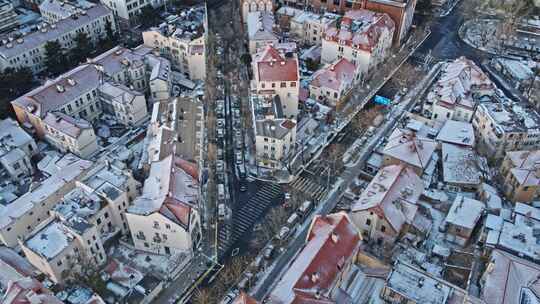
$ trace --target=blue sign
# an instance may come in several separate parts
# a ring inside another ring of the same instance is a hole
[[[374,102],[379,104],[387,106],[391,104],[391,100],[385,97],[377,95],[375,95],[374,100]]]

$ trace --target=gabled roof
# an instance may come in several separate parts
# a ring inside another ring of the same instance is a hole
[[[48,112],[43,121],[44,124],[49,126],[70,137],[77,139],[81,134],[85,130],[93,130],[92,125],[87,121],[82,118],[76,118],[65,114],[60,112]]]
[[[245,292],[241,291],[240,293],[233,302],[232,304],[258,304],[258,302],[247,294]]]
[[[417,136],[416,132],[413,131],[396,128],[390,136],[386,145],[383,150],[383,154],[387,155],[416,167],[424,169],[428,165],[437,146],[433,140],[426,138]]]
[[[420,196],[424,190],[424,185],[422,181],[411,168],[401,165],[393,165],[382,168],[373,179],[358,199],[351,208],[351,212],[373,211],[385,218],[398,234],[405,223],[412,223],[418,208],[416,204]]]
[[[324,216],[316,216],[311,225],[305,245],[271,293],[269,297],[270,302],[283,304],[294,303],[315,303],[318,296],[322,299],[328,299],[330,291],[346,265],[357,251],[361,239],[356,228],[346,213],[337,213]]]
[[[298,63],[296,56],[291,53],[284,54],[274,47],[269,45],[262,51],[255,56],[256,71],[258,74],[258,81],[278,82],[281,81],[298,81],[299,78]]]
[[[345,58],[341,58],[332,64],[327,66],[324,68],[319,70],[313,75],[313,79],[310,85],[317,87],[323,88],[327,88],[331,89],[335,91],[340,91],[352,83],[355,76],[356,66]]]
[[[190,222],[191,208],[197,208],[198,193],[198,170],[196,165],[176,157],[172,154],[160,161],[152,163],[149,176],[145,182],[142,196],[136,199],[133,204],[128,210],[129,213],[143,215],[147,215],[158,212],[172,221],[186,228],[189,227]]]
[[[511,151],[507,152],[507,157],[511,160],[513,167],[510,171],[514,176],[518,182],[522,186],[540,186],[540,150],[536,150],[532,151]]]
[[[481,297],[486,303],[493,304],[507,304],[530,303],[536,303],[540,302],[540,266],[534,263],[524,260],[505,252],[498,250],[494,250],[491,255],[490,262],[487,267]]]
[[[329,40],[337,41],[343,44],[350,45],[356,48],[370,52],[379,42],[379,40],[384,31],[388,31],[392,35],[395,29],[395,22],[386,14],[364,9],[349,10],[342,19],[339,30],[337,26],[329,27],[325,32],[324,39]]]

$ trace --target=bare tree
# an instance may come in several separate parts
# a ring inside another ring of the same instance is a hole
[[[210,290],[206,288],[202,288],[204,289],[198,289],[196,290],[192,300],[194,304],[206,304],[215,303],[218,301],[215,301],[216,299]]]

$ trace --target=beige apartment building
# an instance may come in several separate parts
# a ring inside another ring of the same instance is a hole
[[[45,139],[62,152],[70,152],[82,158],[88,158],[98,151],[99,147],[97,142],[97,138],[94,132],[92,125],[87,121],[81,118],[74,118],[60,112],[48,112],[43,120],[43,125],[45,132]]]
[[[78,160],[62,168],[55,174],[33,187],[33,189],[9,204],[0,206],[0,240],[2,244],[8,247],[16,247],[19,239],[24,240],[34,229],[38,224],[44,221],[49,217],[48,212],[62,199],[64,195],[75,187],[76,181],[89,171],[93,163],[85,160]]]
[[[271,97],[275,96],[279,96],[280,101],[283,114],[283,117],[295,120],[298,113],[299,83],[299,68],[298,59],[295,50],[284,49],[278,46],[267,46],[260,52],[255,55],[252,63],[254,78],[251,84],[252,93]]]
[[[199,186],[199,174],[197,165],[178,158],[171,154],[162,160],[152,163],[149,175],[145,182],[142,195],[135,200],[132,206],[127,209],[126,218],[134,245],[137,249],[158,254],[172,255],[174,251],[184,251],[191,252],[198,247],[202,237],[200,218],[198,207],[200,193]]]
[[[481,103],[476,110],[472,122],[476,138],[478,151],[482,154],[491,159],[502,159],[507,151],[536,150],[540,148],[540,115],[535,111],[531,111],[526,104],[519,103],[503,97],[498,97],[499,100]]]
[[[51,24],[45,23],[38,25],[37,30],[30,33],[25,36],[0,45],[0,71],[10,68],[16,69],[24,67],[28,67],[36,74],[45,70],[45,61],[46,57],[45,46],[48,41],[58,40],[64,50],[69,50],[75,47],[75,37],[80,32],[85,32],[92,42],[97,42],[100,38],[105,38],[106,32],[106,24],[111,23],[112,29],[116,31],[114,17],[112,12],[102,5],[95,5],[81,13],[77,13],[77,18],[65,18]]]
[[[529,203],[537,199],[540,187],[540,150],[533,150],[531,151],[511,151],[507,152],[501,165],[500,171],[501,175],[504,179],[504,184],[503,188],[505,196],[514,203],[519,202]]]
[[[348,11],[340,21],[326,29],[323,37],[321,59],[322,63],[332,63],[341,58],[345,58],[360,69],[361,77],[365,77],[372,68],[383,62],[386,57],[390,54],[390,49],[392,46],[392,39],[395,29],[394,21],[386,14],[362,9],[356,10]]]
[[[141,121],[144,113],[143,100],[139,97],[131,103],[125,104],[119,100],[112,100],[115,96],[100,94],[100,90],[103,86],[105,91],[118,84],[126,85],[122,88],[125,92],[128,87],[131,95],[139,96],[145,92],[153,93],[149,88],[149,75],[165,75],[169,71],[167,66],[155,63],[160,62],[150,48],[144,47],[138,47],[133,50],[118,46],[92,59],[87,63],[79,66],[27,93],[11,102],[18,120],[21,124],[28,123],[34,128],[38,137],[42,138],[46,135],[43,120],[49,112],[61,112],[69,116],[82,118],[92,123],[103,111],[119,118],[118,122],[132,125]],[[167,90],[160,87],[159,90]]]
[[[20,240],[20,245],[26,257],[31,264],[49,277],[54,283],[61,283],[74,274],[90,267],[98,267],[106,262],[107,257],[103,247],[99,233],[96,228],[81,218],[72,218],[66,221],[62,221],[51,217],[48,221],[44,222],[36,227],[35,231],[24,241]]]
[[[118,83],[107,82],[99,87],[99,95],[104,112],[113,113],[117,121],[122,124],[128,126],[138,125],[148,116],[146,99],[143,92],[132,90],[126,86]]]
[[[162,23],[158,27],[152,28],[148,31],[143,32],[143,37],[144,45],[158,50],[161,55],[171,61],[173,67],[188,75],[191,80],[204,80],[206,75],[206,66],[205,31],[204,26],[206,15],[204,7],[197,7],[186,11],[176,18],[168,23]]]

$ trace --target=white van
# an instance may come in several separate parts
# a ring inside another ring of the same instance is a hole
[[[299,217],[297,213],[296,212],[294,213],[288,218],[287,222],[287,226],[291,227],[295,225],[299,220]]]

